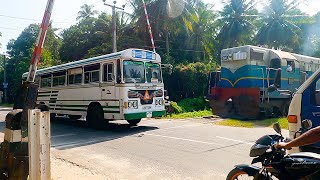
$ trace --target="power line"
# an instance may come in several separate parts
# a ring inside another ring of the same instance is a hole
[[[41,20],[34,19],[30,18],[25,18],[21,17],[11,16],[0,14],[0,17],[2,17],[14,19],[26,20],[30,21],[41,22]],[[70,22],[55,22],[54,20],[54,23],[72,23]]]
[[[12,28],[4,27],[0,27],[2,29],[13,30],[17,31],[21,31],[22,30]]]

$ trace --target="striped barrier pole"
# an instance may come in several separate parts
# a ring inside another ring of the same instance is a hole
[[[147,11],[146,4],[144,0],[142,0],[143,5],[145,14],[148,27],[148,29],[151,41],[152,46],[154,53],[156,53],[154,41],[152,33],[151,26],[149,20]]]
[[[51,13],[53,8],[54,2],[56,0],[48,0],[46,8],[42,22],[36,44],[33,54],[30,67],[29,68],[29,73],[27,78],[27,82],[34,82],[35,77],[38,64],[39,64],[42,50],[46,35],[50,22]]]

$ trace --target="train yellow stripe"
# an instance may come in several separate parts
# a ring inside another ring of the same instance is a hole
[[[268,78],[253,77],[242,77],[238,79],[233,83],[232,82],[232,81],[226,78],[221,78],[221,80],[225,80],[229,82],[232,86],[233,87],[240,81],[245,79],[249,79],[264,80],[268,80]],[[299,82],[301,81],[298,79],[294,79],[294,81]],[[288,80],[288,78],[281,78],[281,80]],[[274,80],[274,78],[269,79],[272,80]]]

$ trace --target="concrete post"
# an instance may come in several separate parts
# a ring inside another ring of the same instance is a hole
[[[29,143],[29,180],[51,180],[50,151],[50,115],[49,111],[42,112],[38,109],[28,110],[28,119],[29,129],[28,133]]]

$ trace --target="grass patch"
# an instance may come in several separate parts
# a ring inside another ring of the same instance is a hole
[[[13,104],[1,103],[0,102],[0,106],[5,107],[13,107]]]
[[[277,122],[279,122],[282,129],[288,129],[288,125],[287,118],[283,117],[285,118],[276,118],[260,120],[252,120],[248,121],[232,119],[228,119],[221,121],[220,121],[215,124],[219,125],[237,127],[244,127],[251,128],[259,126],[266,127],[272,127],[273,124]]]
[[[203,110],[201,111],[187,112],[183,113],[175,114],[165,116],[164,118],[180,119],[189,118],[193,118],[200,117],[209,116],[213,115],[211,110]]]

